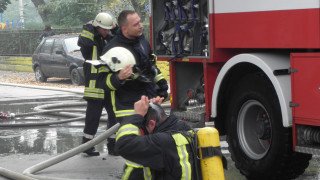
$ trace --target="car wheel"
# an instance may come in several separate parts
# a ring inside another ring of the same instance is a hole
[[[79,72],[78,69],[74,68],[73,70],[72,68],[71,74],[71,78],[72,84],[78,86],[83,84],[83,80],[84,81]]]
[[[236,84],[235,89],[232,93],[232,101],[229,106],[228,111],[228,135],[227,139],[229,146],[229,150],[237,168],[249,179],[290,179],[295,178],[304,172],[307,167],[312,156],[308,154],[302,154],[297,152],[293,152],[292,147],[292,128],[283,127],[279,101],[275,91],[272,85],[266,76],[261,73],[254,73],[246,76]]]
[[[41,82],[46,82],[47,81],[47,77],[44,75],[39,66],[37,66],[35,70],[35,77],[36,81]]]

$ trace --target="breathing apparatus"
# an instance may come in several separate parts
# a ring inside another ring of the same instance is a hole
[[[209,127],[200,128],[188,131],[174,130],[168,132],[173,134],[178,133],[182,134],[185,137],[189,144],[193,155],[195,179],[201,179],[224,180],[224,170],[222,169],[227,169],[227,160],[223,155],[221,151],[218,131],[214,128]],[[160,105],[156,103],[149,103],[149,105],[147,113],[144,117],[143,126],[143,131],[147,133],[146,126],[149,120],[156,120],[156,125],[154,131],[158,130],[157,129],[166,117],[166,113]]]

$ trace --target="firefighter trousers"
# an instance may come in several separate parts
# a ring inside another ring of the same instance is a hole
[[[103,100],[92,100],[88,99],[87,101],[87,105],[85,122],[84,133],[87,138],[92,139],[94,139],[93,138],[97,132],[103,108],[105,108],[108,114],[107,129],[111,127],[116,124],[116,120],[111,101],[111,97],[109,92],[105,92],[105,99]],[[91,135],[93,137],[87,137]]]

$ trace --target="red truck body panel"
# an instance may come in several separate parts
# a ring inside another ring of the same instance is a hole
[[[311,48],[315,49],[320,48],[320,39],[319,35],[320,29],[320,9],[315,9],[289,10],[273,11],[253,12],[229,13],[215,14],[214,20],[215,22],[215,40],[216,48],[295,48]]]

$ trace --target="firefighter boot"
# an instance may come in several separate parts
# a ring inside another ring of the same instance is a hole
[[[83,152],[84,153],[85,153],[89,156],[98,156],[101,154],[95,150],[95,147],[92,147],[88,149]],[[90,139],[83,137],[82,140],[82,144],[83,144],[91,140],[92,139]]]
[[[116,151],[115,153],[114,147],[115,149],[115,139],[113,138],[108,138],[107,149],[108,147],[108,154],[115,156],[119,156],[119,155]]]

